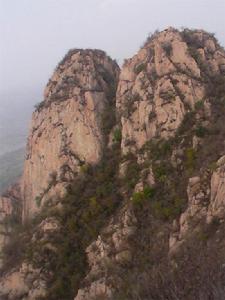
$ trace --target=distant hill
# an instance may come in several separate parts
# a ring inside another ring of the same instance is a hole
[[[22,173],[23,164],[24,152],[25,152],[24,148],[22,148],[11,152],[9,152],[1,156],[0,157],[0,192],[4,192],[4,190],[17,180]]]

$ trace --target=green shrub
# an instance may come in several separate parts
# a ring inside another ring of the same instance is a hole
[[[177,136],[179,137],[180,135],[187,134],[187,133],[191,128],[192,130],[192,128],[195,123],[195,112],[191,111],[186,113],[183,120],[176,133],[176,137]]]
[[[174,217],[179,216],[182,212],[185,207],[185,200],[181,198],[177,197],[176,197],[173,202],[172,205],[173,207]]]
[[[136,64],[134,71],[137,75],[141,72],[146,70],[147,66],[147,64],[146,63],[142,63],[137,65]]]
[[[10,239],[8,243],[3,244],[3,246],[0,254],[3,259],[3,266],[1,266],[1,272],[5,271],[9,271],[12,268],[14,268],[22,262],[24,253],[26,250],[26,243],[29,241],[26,241],[19,230],[17,230],[10,233]]]
[[[155,194],[155,188],[150,186],[145,186],[143,190],[144,197],[147,199],[148,199],[154,196]]]
[[[57,178],[57,172],[56,171],[52,171],[49,175],[49,184],[54,185],[56,184]]]
[[[136,143],[136,141],[131,139],[126,139],[124,144],[126,145],[124,146],[134,146]]]
[[[200,54],[196,48],[192,46],[191,45],[188,49],[189,53],[194,59],[201,68],[202,65],[202,59]]]
[[[166,169],[164,165],[165,164],[159,164],[161,165],[157,165],[154,169],[153,171],[154,173],[155,178],[160,182],[165,182],[166,178],[167,178]]]
[[[156,38],[160,31],[157,29],[152,33],[150,32],[148,35],[148,36],[144,43],[141,47],[141,48],[145,47],[155,38]]]
[[[140,167],[137,162],[136,159],[137,158],[132,158],[132,159],[129,163],[126,169],[126,173],[123,180],[125,186],[129,193],[133,188],[134,188],[139,178]],[[131,159],[131,156],[130,157]]]
[[[89,204],[91,211],[92,215],[94,215],[98,214],[101,209],[101,207],[96,197],[97,196],[94,196],[89,199]]]
[[[161,201],[157,201],[152,204],[152,209],[153,215],[157,218],[165,220],[168,220],[169,216],[170,218],[171,212],[171,208],[167,207],[165,207]]]
[[[216,216],[214,216],[210,224],[209,223],[210,230],[216,231],[221,223],[219,218]]]
[[[156,217],[165,221],[166,220],[171,220],[175,218],[180,215],[180,214],[183,210],[184,206],[184,200],[177,197],[172,202],[164,203],[164,201],[155,201],[152,203],[152,207],[153,215]]]
[[[195,166],[196,156],[196,151],[192,148],[188,148],[187,150],[186,148],[185,156],[185,160],[186,166],[188,170],[189,171],[193,171]]]
[[[35,199],[36,205],[39,209],[40,208],[42,200],[43,199],[39,196],[38,195]]]
[[[88,173],[88,172],[90,168],[89,164],[82,164],[84,165],[80,166],[80,172],[84,174]]]
[[[133,204],[138,206],[142,206],[145,201],[150,199],[154,196],[155,192],[155,190],[154,188],[149,186],[145,186],[143,190],[144,191],[136,192],[133,194],[131,199]]]
[[[206,96],[210,98],[216,103],[222,99],[224,99],[225,91],[225,76],[221,74],[210,77],[210,80],[208,80],[206,88]]]
[[[101,115],[101,127],[105,136],[108,136],[112,128],[115,123],[115,109],[111,103],[108,103],[107,107],[104,110]]]
[[[119,143],[121,142],[122,136],[121,129],[117,128],[116,128],[113,133],[113,141]]]
[[[200,48],[204,48],[204,41],[200,39],[195,35],[194,36],[195,30],[191,30],[186,28],[181,32],[181,34],[184,40],[188,45],[190,47],[196,49]]]
[[[140,95],[137,93],[133,94],[132,94],[131,98],[133,103],[134,102],[141,100],[140,99]]]
[[[169,140],[164,140],[160,143],[159,148],[159,153],[160,153],[162,157],[164,157],[169,154],[171,153],[172,149],[171,141]]]
[[[133,95],[126,95],[125,98],[124,105],[124,109],[122,110],[122,114],[125,118],[129,118],[133,113],[136,109],[134,103],[134,99]]]
[[[148,152],[150,157],[153,161],[158,160],[164,159],[171,153],[172,149],[172,140],[167,140],[163,139],[157,140],[152,139],[151,141],[146,142],[144,146],[142,147],[141,151],[146,151]]]
[[[39,111],[45,106],[45,102],[43,101],[41,102],[40,102],[36,104],[35,103],[34,109],[35,107],[35,111]]]
[[[198,137],[203,138],[208,132],[207,128],[204,127],[200,125],[198,125],[198,126],[195,130],[195,135]]]
[[[149,118],[148,116],[149,121],[150,121],[156,118],[157,115],[156,115],[155,111],[151,111],[149,114]]]
[[[172,46],[170,42],[164,42],[162,45],[163,50],[166,52],[167,56],[170,56],[172,52]]]
[[[143,192],[135,192],[132,196],[132,202],[134,205],[138,205],[139,206],[143,204],[143,202],[145,199]]]
[[[175,92],[172,90],[168,90],[166,91],[161,91],[160,94],[160,98],[164,99],[166,101],[175,100],[175,96],[176,96]]]
[[[204,101],[202,100],[200,100],[196,102],[195,105],[195,110],[199,110],[204,108]]]
[[[210,171],[214,172],[215,171],[217,170],[218,166],[217,167],[217,162],[213,161],[215,162],[211,162],[208,167]]]
[[[198,239],[202,242],[206,242],[209,238],[209,234],[208,233],[204,231],[201,231],[197,233],[197,235]]]

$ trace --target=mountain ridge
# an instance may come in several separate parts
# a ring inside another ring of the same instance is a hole
[[[3,252],[2,276],[0,280],[1,297],[8,299],[73,299],[77,300],[100,299],[208,299],[223,300],[225,292],[222,282],[225,275],[223,268],[225,242],[223,237],[225,208],[224,201],[224,144],[225,132],[223,125],[225,110],[225,52],[213,35],[201,30],[177,30],[170,27],[164,31],[154,33],[134,57],[127,60],[121,68],[101,50],[79,49],[71,50],[57,67],[45,89],[44,101],[36,106],[28,140],[26,161],[19,191],[6,193],[0,202],[9,204],[5,210],[3,204],[1,218],[5,236],[0,242]],[[19,250],[14,256],[15,245]]]

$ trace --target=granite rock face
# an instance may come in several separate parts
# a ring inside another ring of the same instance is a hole
[[[20,187],[19,184],[15,184],[15,185],[11,187],[8,191],[3,194],[5,195],[0,196],[0,270],[2,266],[2,250],[1,250],[8,242],[10,237],[11,227],[11,220],[13,223],[14,219],[14,218],[19,219],[20,217],[22,208],[21,203]]]
[[[13,208],[11,199],[7,197],[0,197],[0,249],[2,249],[3,246],[7,244],[9,232],[10,232],[10,227],[8,226],[7,225],[5,221],[6,221],[7,217],[11,216]],[[0,255],[0,269],[2,265],[2,258]],[[1,254],[1,251],[0,252]]]
[[[25,299],[30,300],[37,299],[45,295],[46,288],[46,284],[44,280],[42,280],[40,270],[36,270],[30,265],[23,263],[21,267],[17,269],[14,269],[10,272],[6,274],[0,283],[0,297],[7,297],[6,299],[14,300],[15,299]]]
[[[204,104],[206,113],[210,114],[210,106],[205,93],[205,84],[202,78],[202,72],[200,63],[208,65],[210,72],[219,73],[225,62],[224,53],[217,46],[212,37],[201,31],[194,31],[191,37],[199,43],[199,49],[194,54],[185,36],[185,31],[181,33],[173,28],[169,28],[148,39],[144,46],[138,52],[133,58],[126,60],[121,72],[117,93],[117,102],[116,102],[118,113],[121,117],[122,135],[122,151],[125,153],[139,149],[149,140],[154,137],[168,138],[174,135],[182,122],[186,113],[193,109],[198,102],[204,100]]]
[[[137,225],[137,221],[131,207],[125,206],[110,220],[108,225],[104,229],[98,237],[86,250],[90,269],[84,281],[84,287],[78,290],[78,293],[74,300],[86,300],[101,297],[108,299],[113,299],[113,295],[115,288],[118,288],[118,283],[115,276],[111,273],[110,268],[113,266],[123,265],[132,261],[132,257],[131,248],[129,244],[129,239],[135,236]],[[114,286],[110,281],[113,277]],[[107,273],[107,276],[103,275]]]
[[[104,140],[102,125],[102,116],[106,108],[110,106],[115,100],[113,96],[119,73],[119,68],[116,63],[109,58],[103,51],[97,50],[71,50],[57,68],[49,82],[45,90],[45,96],[44,100],[37,108],[33,114],[32,121],[27,147],[27,151],[22,182],[23,216],[24,219],[31,217],[36,211],[37,213],[48,198],[59,197],[64,196],[66,184],[72,180],[79,173],[82,166],[86,164],[94,164],[98,162],[102,155]]]
[[[181,215],[178,222],[176,220],[173,225],[175,229],[173,233],[171,233],[169,242],[170,250],[170,255],[178,251],[180,246],[183,244],[186,238],[190,233],[194,231],[198,231],[202,223],[205,223],[209,225],[215,223],[215,222],[222,223],[224,222],[225,210],[224,200],[225,186],[224,182],[225,176],[225,158],[223,155],[216,163],[214,171],[207,170],[201,177],[197,176],[189,179],[189,183],[187,189],[188,200],[188,204],[186,209]]]

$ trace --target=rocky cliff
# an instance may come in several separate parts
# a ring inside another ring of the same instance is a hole
[[[102,118],[105,110],[110,108],[115,100],[113,94],[117,84],[119,72],[119,68],[103,51],[97,50],[78,50],[71,50],[56,69],[45,90],[44,95],[44,101],[37,105],[36,110],[33,114],[31,127],[28,141],[26,158],[22,183],[22,197],[24,201],[23,207],[24,219],[35,214],[49,197],[53,201],[54,197],[64,195],[66,184],[72,180],[79,173],[81,168],[89,164],[95,164],[101,159],[104,142]]]
[[[3,266],[4,258],[2,253],[2,249],[8,242],[9,241],[12,228],[15,224],[23,222],[21,218],[22,214],[21,200],[20,189],[20,184],[18,183],[13,186],[6,192],[1,196],[0,197],[0,270]]]
[[[149,37],[143,46],[134,57],[125,61],[122,70],[101,50],[71,50],[56,69],[45,90],[44,101],[37,106],[32,119],[20,195],[16,199],[22,201],[23,219],[25,226],[20,228],[21,218],[8,224],[7,238],[4,242],[2,274],[0,282],[0,294],[3,299],[42,299],[55,300],[126,299],[177,300],[209,299],[222,300],[225,296],[224,280],[225,276],[224,266],[225,256],[224,222],[225,212],[224,195],[225,131],[224,127],[225,105],[225,52],[213,35],[201,30],[177,30],[172,27]],[[11,216],[15,210],[12,204],[12,192],[1,199],[2,207],[2,222],[5,234],[5,215]],[[15,244],[19,250],[13,261]],[[17,217],[21,213],[17,207]]]
[[[134,148],[139,149],[148,141],[154,137],[167,138],[173,136],[183,120],[186,113],[194,108],[197,102],[204,100],[204,105],[206,113],[210,114],[210,105],[209,100],[206,94],[204,78],[207,73],[213,75],[219,74],[223,69],[225,64],[223,51],[217,47],[213,38],[201,31],[196,31],[191,34],[190,39],[197,43],[196,47],[188,40],[184,38],[188,36],[188,31],[182,33],[172,28],[170,28],[153,37],[149,38],[142,49],[132,58],[126,61],[121,72],[117,95],[117,106],[118,112],[121,116],[122,132],[122,151],[126,153]]]

